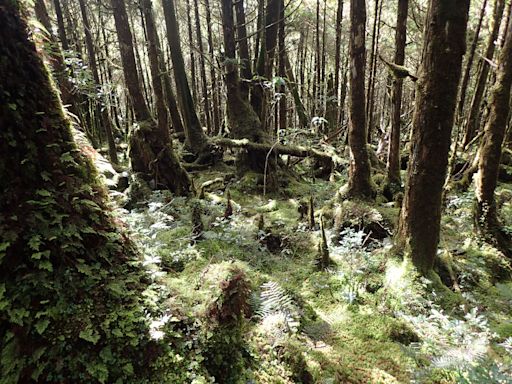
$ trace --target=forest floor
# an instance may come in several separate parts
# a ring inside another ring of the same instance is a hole
[[[291,179],[277,194],[263,195],[254,178],[234,179],[215,184],[205,192],[204,199],[175,197],[165,192],[154,192],[147,200],[131,210],[117,209],[118,215],[127,223],[145,255],[144,264],[165,295],[170,314],[179,313],[207,324],[209,309],[221,293],[221,284],[235,268],[244,272],[251,286],[251,316],[243,325],[244,362],[235,382],[257,383],[512,383],[512,282],[496,277],[497,267],[505,263],[497,251],[479,240],[474,234],[471,211],[473,200],[472,193],[448,196],[442,224],[438,272],[428,279],[415,276],[410,267],[394,255],[390,236],[374,238],[367,225],[374,223],[392,235],[399,209],[383,201],[371,205],[338,200],[335,195],[347,176],[339,173],[332,181],[312,180],[306,172]],[[317,225],[324,216],[331,265],[326,271],[319,271],[316,265],[321,232]],[[501,185],[498,194],[506,227],[512,229],[512,185]],[[234,173],[232,168],[225,166],[193,175],[195,185]],[[298,213],[311,196],[314,200],[316,226],[310,230],[307,219]],[[199,239],[193,236],[193,210],[199,212],[204,228]],[[233,214],[226,219],[226,183],[231,197]]]

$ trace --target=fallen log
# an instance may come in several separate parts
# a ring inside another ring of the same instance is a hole
[[[317,149],[300,146],[291,146],[279,144],[273,144],[255,143],[245,139],[214,138],[213,143],[222,147],[237,148],[249,149],[257,151],[272,152],[282,155],[288,155],[298,157],[313,157],[318,159],[331,161],[335,166],[343,163],[342,158],[335,154],[331,154],[317,150]]]

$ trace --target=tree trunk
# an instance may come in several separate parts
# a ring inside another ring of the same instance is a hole
[[[342,25],[343,17],[343,0],[338,0],[337,3],[336,26],[335,47],[335,56],[334,63],[335,67],[334,72],[334,90],[336,99],[337,111],[336,121],[335,126],[339,122],[340,108],[340,80],[341,58]]]
[[[382,0],[375,0],[374,21],[373,26],[370,61],[370,77],[369,77],[366,102],[367,133],[368,137],[367,140],[369,144],[371,142],[374,118],[374,100],[375,80],[377,65],[377,59],[378,43],[380,32],[380,20],[382,9]]]
[[[63,103],[70,105],[70,109],[74,114],[79,115],[73,92],[73,86],[69,79],[63,55],[56,38],[52,32],[52,27],[46,6],[43,0],[36,0],[35,7],[36,16],[40,23],[45,27],[49,34],[45,44],[45,50],[50,59],[50,63],[54,73],[60,91],[60,95]]]
[[[286,70],[287,84],[293,97],[295,105],[295,109],[299,119],[299,124],[301,128],[305,128],[309,126],[309,122],[310,120],[307,115],[305,108],[300,96],[298,88],[298,84],[296,83],[295,78],[287,53],[285,51],[284,55],[285,63]]]
[[[0,180],[9,180],[0,184],[0,226],[2,245],[0,252],[0,279],[2,287],[2,302],[0,336],[0,355],[7,356],[11,363],[0,367],[2,382],[9,383],[95,382],[104,381],[112,382],[145,381],[141,374],[157,375],[148,370],[148,359],[133,359],[167,347],[150,339],[143,297],[146,272],[141,269],[140,257],[134,245],[116,223],[107,200],[105,191],[90,160],[74,143],[69,122],[62,113],[62,106],[29,34],[29,28],[20,15],[19,2],[5,0],[0,8],[0,58]],[[137,330],[136,335],[121,334],[113,337],[120,324],[128,330]],[[114,292],[112,282],[123,289],[123,295]],[[110,359],[104,360],[97,351],[108,351]],[[97,367],[109,375],[99,379]],[[130,363],[131,371],[122,368]]]
[[[189,194],[190,181],[186,172],[181,166],[172,149],[167,127],[160,131],[151,116],[141,91],[134,55],[131,30],[130,31],[124,0],[111,0],[120,48],[125,79],[132,102],[135,118],[139,126],[130,133],[130,158],[133,171],[142,173],[151,179],[155,188],[167,188],[178,194],[185,195]],[[152,41],[149,45],[154,44],[156,51],[156,42]],[[148,35],[150,39],[155,36]]]
[[[201,30],[201,25],[199,11],[199,5],[198,0],[194,0],[194,6],[196,26],[196,38],[198,46],[199,52],[199,67],[201,76],[201,80],[202,94],[204,101],[204,112],[207,130],[208,132],[212,132],[211,114],[210,99],[208,93],[208,88],[205,65],[205,55],[203,45],[202,35]]]
[[[175,11],[174,0],[162,0],[165,20],[167,31],[167,37],[170,48],[170,52],[173,65],[174,76],[184,124],[186,140],[188,146],[201,162],[207,162],[211,160],[210,148],[207,137],[203,131],[195,109],[187,78],[181,47],[178,25]]]
[[[274,56],[277,44],[279,11],[280,5],[280,0],[267,0],[267,5],[265,13],[265,18],[264,27],[261,32],[262,36],[259,54],[257,60],[256,73],[259,77],[271,81],[274,62]],[[266,122],[267,104],[262,80],[253,87],[253,92],[251,96],[251,103],[255,111],[258,115],[264,130],[267,130]]]
[[[190,4],[190,0],[186,0],[187,20],[187,27],[189,44],[190,62],[191,83],[192,93],[192,97],[195,106],[198,100],[197,94],[196,73],[196,68],[194,50],[195,44],[193,39],[192,24],[191,18],[192,16],[192,12]]]
[[[259,143],[268,143],[268,137],[262,128],[261,123],[257,115],[248,102],[242,98],[240,90],[238,69],[234,61],[236,52],[235,41],[235,29],[233,15],[233,5],[232,0],[222,0],[222,20],[225,54],[226,58],[225,63],[225,79],[227,90],[227,109],[230,126],[235,139],[247,139],[252,142]],[[249,149],[245,153],[241,152],[238,157],[237,166],[239,173],[243,173],[250,170],[271,175],[270,184],[271,188],[275,189],[276,185],[275,180],[275,163],[272,159],[267,157],[265,151]]]
[[[433,266],[439,240],[441,212],[441,196],[446,173],[457,94],[457,88],[460,80],[462,60],[465,50],[466,31],[469,7],[469,0],[431,0],[427,18],[420,74],[417,86],[412,132],[411,149],[404,200],[398,226],[397,242],[421,273],[427,273]]]
[[[509,33],[505,38],[503,47],[498,60],[497,78],[491,92],[490,111],[479,150],[478,171],[475,178],[476,192],[476,202],[475,223],[485,238],[498,246],[507,257],[512,258],[512,244],[510,236],[502,230],[498,217],[496,203],[494,195],[497,183],[500,161],[510,108],[510,102],[512,79],[512,34]],[[509,21],[509,28],[512,23]]]
[[[236,15],[236,28],[239,51],[241,74],[245,81],[240,83],[242,97],[246,100],[248,100],[249,91],[248,82],[253,77],[251,67],[251,62],[249,53],[247,33],[244,0],[239,0],[234,3]]]
[[[143,13],[145,21],[147,44],[148,55],[150,67],[152,85],[155,98],[158,131],[164,141],[170,142],[169,128],[168,123],[168,113],[165,105],[161,74],[166,70],[160,65],[163,61],[158,59],[161,54],[160,44],[153,15],[152,2],[151,0],[141,0],[141,9]]]
[[[279,113],[278,125],[277,129],[281,129],[283,130],[287,129],[287,102],[285,81],[286,75],[286,60],[285,33],[285,7],[284,0],[280,0],[280,6],[278,36],[278,59],[279,63],[278,70],[278,76],[280,76],[282,80],[281,84],[278,89],[280,95],[278,103]]]
[[[399,188],[401,183],[400,168],[400,144],[401,122],[401,113],[402,91],[403,79],[395,79],[393,84],[392,97],[392,116],[388,155],[387,173],[388,183],[394,189]],[[403,65],[405,60],[406,33],[407,23],[408,6],[409,0],[398,0],[398,5],[397,20],[395,36],[395,54],[394,63],[398,65]]]
[[[84,0],[79,0],[79,4],[83,22],[85,35],[87,54],[88,52],[88,60],[96,90],[98,90],[101,86],[97,64],[95,49],[92,37],[90,24],[88,18]],[[110,161],[114,164],[118,164],[117,151],[113,135],[112,127],[112,123],[108,114],[107,108],[102,108],[101,104],[101,100],[94,100],[96,116],[105,132],[108,144]]]
[[[221,130],[220,96],[219,95],[217,83],[217,78],[215,70],[215,60],[213,38],[212,30],[211,25],[212,24],[211,17],[211,13],[210,9],[209,0],[204,0],[204,4],[206,17],[207,32],[209,51],[209,58],[211,62],[210,67],[210,74],[212,94],[212,103],[213,109],[212,113],[213,125],[213,131],[215,134],[219,134]]]
[[[495,42],[498,36],[500,26],[500,22],[503,14],[505,2],[504,0],[496,0],[495,2],[493,20],[493,25],[491,33],[488,40],[485,55],[481,62],[481,69],[478,78],[477,83],[465,129],[465,134],[463,142],[463,146],[466,148],[473,138],[480,124],[481,105],[487,83],[487,80],[490,68],[490,64],[487,60],[492,61],[493,59],[495,48]]]
[[[365,99],[365,37],[366,33],[365,29],[366,19],[366,2],[358,0],[351,0],[350,7],[350,18],[351,22],[350,31],[350,55],[351,59],[350,74],[350,121],[349,132],[350,162],[348,188],[348,195],[352,197],[367,198],[373,198],[375,194],[374,187],[371,178],[371,168],[367,148],[366,138]]]
[[[57,19],[58,30],[59,38],[61,42],[63,50],[69,50],[69,44],[66,33],[65,27],[64,20],[60,3],[60,0],[54,0],[53,3],[54,3],[54,7]]]
[[[459,121],[463,114],[465,101],[469,79],[471,71],[473,64],[475,52],[478,45],[480,34],[481,27],[485,13],[487,2],[487,0],[484,0],[482,6],[480,14],[479,19],[473,40],[471,45],[461,86],[459,99],[457,112],[457,116]]]

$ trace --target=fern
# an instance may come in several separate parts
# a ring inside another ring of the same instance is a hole
[[[282,316],[286,325],[288,332],[296,332],[299,326],[299,321],[300,317],[298,308],[294,303],[292,299],[278,283],[270,281],[261,285],[261,292],[259,296],[253,296],[250,301],[254,313],[261,321],[277,315]]]

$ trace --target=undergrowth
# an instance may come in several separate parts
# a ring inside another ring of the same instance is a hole
[[[147,208],[123,213],[145,251],[145,265],[166,294],[163,305],[174,309],[192,322],[187,331],[192,341],[186,356],[197,380],[241,383],[511,383],[512,324],[511,320],[512,285],[507,278],[496,279],[495,270],[507,268],[507,263],[495,249],[485,245],[472,234],[471,211],[473,196],[448,197],[439,253],[443,262],[428,279],[417,276],[409,264],[394,257],[391,237],[375,238],[365,225],[333,226],[337,206],[334,183],[295,181],[280,195],[262,196],[259,191],[234,182],[229,187],[234,212],[227,220],[224,216],[226,203],[225,192],[221,190],[210,191],[199,203],[203,231],[200,239],[192,236],[193,220],[188,201],[161,193],[154,193]],[[228,328],[211,317],[211,306],[226,296],[221,283],[231,280],[234,270],[241,271],[246,278],[248,312]],[[311,195],[315,196],[316,220],[322,214],[326,219],[329,256],[333,262],[325,272],[315,268],[320,231],[316,228],[309,229],[305,218],[300,218],[299,208]],[[369,217],[391,234],[398,210],[384,204],[360,208],[357,203],[343,206],[346,216],[360,211],[373,212]],[[210,367],[202,377],[198,367]],[[168,337],[163,326],[157,336]],[[502,209],[510,209],[508,201]],[[216,176],[209,174],[202,179]]]

